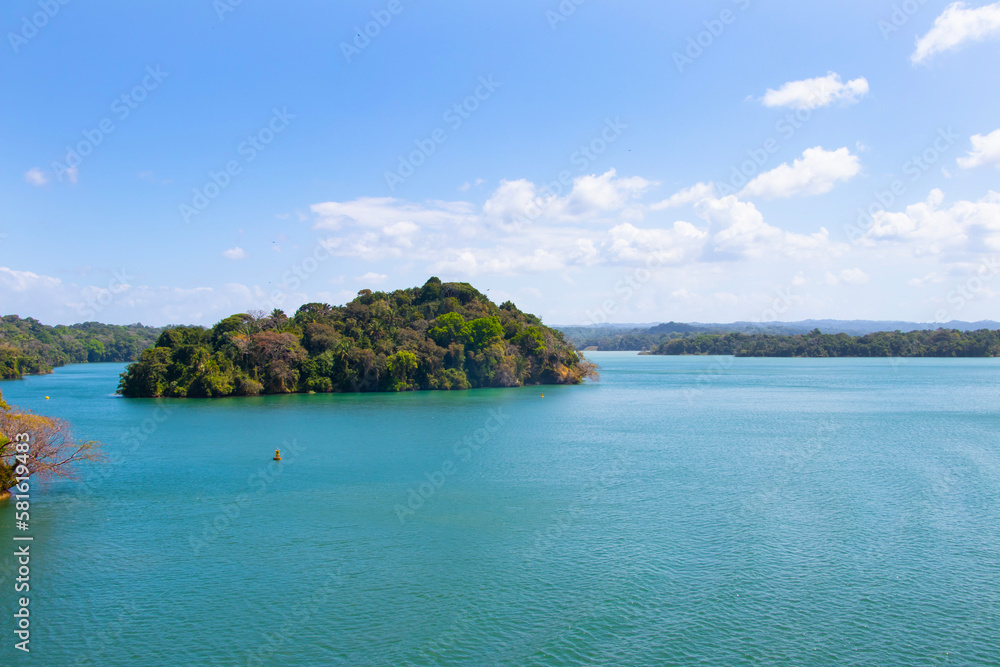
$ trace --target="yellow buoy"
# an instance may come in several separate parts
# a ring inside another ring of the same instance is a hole
[[[542,393],[541,396],[541,398],[544,398],[544,393]]]
[[[275,455],[273,459],[275,461],[280,461],[281,459],[280,455],[280,451],[281,450],[277,449],[275,451]]]
[[[49,400],[50,397],[49,396],[45,396],[45,400]]]

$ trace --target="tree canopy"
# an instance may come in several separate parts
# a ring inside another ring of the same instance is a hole
[[[148,349],[122,374],[119,390],[126,397],[213,397],[306,392],[362,392],[507,387],[534,384],[577,384],[587,377],[597,377],[594,365],[580,357],[558,331],[545,327],[537,317],[522,312],[509,301],[499,307],[468,283],[444,283],[433,277],[424,286],[385,293],[362,290],[352,302],[336,307],[320,303],[303,304],[290,318],[283,311],[240,313],[224,319],[211,328],[175,327],[162,331],[154,348]]]
[[[0,393],[0,496],[13,487],[17,477],[31,476],[32,480],[51,478],[74,478],[75,466],[79,462],[100,460],[103,456],[100,443],[92,441],[79,441],[73,438],[69,424],[63,420],[22,412],[4,402]],[[29,438],[23,454],[18,448],[18,434],[27,434]],[[19,465],[23,465],[29,475],[19,472]]]
[[[16,315],[0,316],[0,379],[18,379],[24,375],[51,372],[53,368],[72,363],[103,362],[123,362],[136,360],[143,349],[152,345],[163,329],[136,324],[124,326],[103,324],[94,322],[64,326],[46,326],[31,318],[22,319]]]
[[[666,341],[654,349],[650,354],[665,355],[734,355],[739,357],[1000,357],[1000,331],[985,329],[968,332],[951,329],[881,332],[858,336],[844,334],[824,334],[816,329],[807,334],[783,336],[779,335],[730,333],[726,334],[704,334]]]

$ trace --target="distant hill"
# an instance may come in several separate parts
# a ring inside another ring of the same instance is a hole
[[[721,334],[730,333],[788,335],[805,334],[817,329],[827,334],[843,333],[853,336],[862,336],[873,333],[898,331],[902,332],[923,331],[942,329],[965,331],[973,331],[987,329],[1000,329],[1000,322],[989,320],[975,322],[953,321],[942,323],[919,323],[900,321],[811,319],[795,322],[671,323],[659,324],[616,324],[556,326],[577,349],[595,348],[606,351],[634,351],[651,350],[668,341],[698,334]]]
[[[942,328],[870,333],[859,336],[851,336],[845,333],[829,334],[816,329],[806,334],[784,335],[729,333],[725,334],[703,334],[666,341],[649,353],[659,355],[733,355],[738,357],[1000,357],[1000,331],[988,329],[969,331]]]
[[[164,328],[136,324],[121,326],[90,322],[66,326],[47,326],[30,317],[23,319],[16,315],[0,316],[0,379],[17,379],[26,374],[49,373],[53,368],[72,363],[103,362],[126,362],[136,360],[144,349],[152,346]]]

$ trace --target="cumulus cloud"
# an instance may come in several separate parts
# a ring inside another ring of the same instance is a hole
[[[645,263],[654,261],[661,265],[672,265],[692,261],[700,254],[709,236],[708,232],[684,221],[676,221],[671,228],[640,229],[628,223],[615,226],[608,233],[606,244],[606,251],[610,259],[626,263]]]
[[[913,278],[906,284],[911,287],[922,288],[930,284],[939,284],[945,281],[945,276],[938,272],[933,271],[922,278]]]
[[[322,243],[334,255],[374,262],[400,258],[424,263],[432,273],[473,277],[486,274],[519,275],[605,265],[640,266],[652,262],[664,266],[769,258],[796,261],[837,256],[850,248],[846,244],[833,242],[825,228],[811,234],[794,233],[768,224],[754,204],[734,195],[720,198],[712,183],[698,183],[652,206],[642,205],[641,198],[654,183],[641,177],[622,177],[613,171],[578,177],[562,196],[525,179],[502,181],[480,209],[466,202],[411,202],[388,198],[323,203],[312,207],[319,217],[314,227],[332,232]],[[662,218],[665,210],[690,204],[700,220],[647,220],[647,216]]]
[[[987,165],[996,165],[1000,168],[1000,128],[988,135],[975,135],[971,137],[972,148],[967,157],[958,159],[958,165],[964,169],[970,169]]]
[[[982,41],[987,39],[1000,37],[1000,1],[970,10],[965,2],[955,2],[947,7],[941,15],[937,17],[931,30],[917,40],[916,48],[911,57],[911,61],[917,65],[940,53],[956,49],[966,44]]]
[[[603,217],[621,210],[630,202],[642,195],[654,183],[640,177],[619,177],[614,168],[600,175],[584,175],[573,180],[571,190],[564,196],[525,180],[503,181],[483,207],[483,212],[490,221],[501,225],[521,227],[534,221],[576,222]]]
[[[715,189],[713,183],[698,183],[676,193],[669,198],[656,204],[651,205],[650,209],[656,211],[695,203],[715,196]]]
[[[364,284],[379,284],[386,281],[389,277],[387,275],[374,272],[369,272],[357,277],[357,281]]]
[[[915,255],[939,255],[948,251],[987,252],[1000,251],[1000,193],[992,191],[977,202],[959,201],[946,208],[942,207],[945,193],[938,189],[933,189],[925,201],[909,206],[902,212],[878,212],[872,219],[872,224],[860,241],[866,245],[892,242],[905,245],[908,251]]]
[[[733,258],[754,259],[779,258],[801,261],[816,258],[840,255],[850,248],[845,244],[831,241],[828,230],[821,227],[819,231],[809,235],[792,232],[770,225],[752,202],[741,201],[735,194],[721,198],[709,197],[695,205],[695,209],[700,217],[708,221],[713,231],[709,258],[715,257],[719,259]]]
[[[19,271],[4,267],[0,267],[0,284],[5,292],[19,292],[23,293],[35,289],[55,290],[63,284],[60,279],[42,275],[27,271]]]
[[[758,196],[768,199],[785,198],[823,194],[832,190],[838,182],[848,181],[861,171],[860,159],[845,147],[832,151],[826,151],[820,146],[804,150],[802,158],[794,160],[792,164],[785,163],[770,171],[762,173],[752,180],[741,192],[741,196]]]
[[[458,188],[460,191],[465,192],[469,190],[474,187],[477,187],[485,182],[485,180],[481,178],[477,178],[473,183],[468,181]]]
[[[314,228],[335,230],[346,224],[353,224],[373,229],[383,229],[398,223],[404,222],[419,226],[461,225],[464,221],[468,220],[473,212],[471,204],[463,202],[450,202],[434,201],[423,204],[408,202],[389,197],[380,198],[364,197],[348,202],[328,202],[312,205],[311,210],[320,217]]]
[[[226,258],[232,260],[240,260],[245,258],[247,254],[241,247],[237,246],[237,247],[223,251],[222,255]]]
[[[839,273],[827,272],[825,278],[828,285],[836,286],[842,283],[854,286],[863,285],[869,281],[869,277],[864,271],[859,268],[843,269]]]
[[[32,185],[40,187],[45,185],[49,182],[49,178],[44,171],[36,167],[28,170],[25,174],[25,181]]]
[[[786,107],[799,110],[810,110],[828,106],[838,102],[846,105],[855,104],[869,93],[869,83],[863,76],[844,83],[840,75],[830,71],[826,76],[785,83],[782,87],[776,90],[770,88],[760,100],[766,107]]]

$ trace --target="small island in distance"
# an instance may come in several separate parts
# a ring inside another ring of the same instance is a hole
[[[387,293],[362,290],[354,301],[339,307],[318,303],[305,304],[290,318],[280,310],[232,315],[209,329],[199,326],[108,325],[95,322],[52,327],[15,315],[0,316],[0,379],[18,379],[25,375],[42,374],[69,363],[133,362],[122,375],[118,392],[129,397],[209,397],[311,392],[361,392],[520,386],[536,384],[575,384],[597,375],[595,367],[576,351],[632,351],[650,355],[716,355],[749,357],[1000,357],[1000,322],[991,321],[926,324],[896,321],[836,320],[760,323],[754,322],[566,325],[545,326],[537,316],[523,313],[510,302],[497,306],[468,283],[444,283],[433,277],[424,286]]]
[[[177,397],[202,398],[312,392],[370,392],[512,387],[536,384],[580,384],[586,377],[597,379],[596,366],[582,358],[560,333],[508,301],[498,306],[468,283],[445,283],[432,277],[423,286],[386,293],[362,290],[354,301],[338,307],[317,303],[303,304],[291,318],[282,312],[237,314],[226,318],[210,329],[195,327],[168,328],[159,336],[155,347],[146,350],[122,373],[119,390],[124,397]]]

